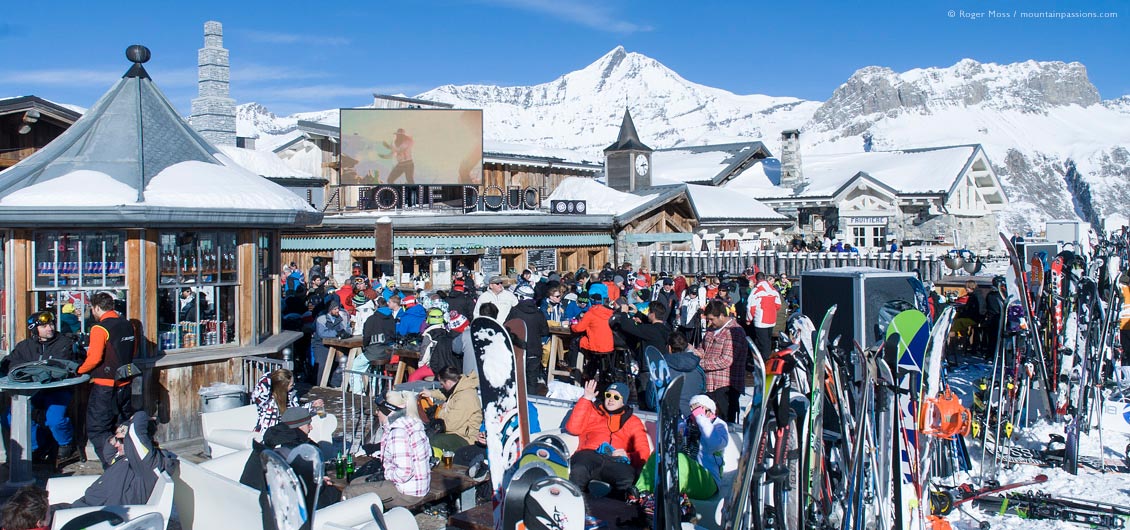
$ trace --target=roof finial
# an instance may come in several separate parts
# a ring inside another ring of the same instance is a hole
[[[144,46],[135,44],[128,47],[126,51],[126,56],[131,62],[140,64],[148,62],[150,60],[151,56],[150,50]]]
[[[126,57],[134,64],[126,73],[123,77],[128,78],[134,77],[139,78],[149,78],[148,74],[145,70],[142,65],[150,60],[151,56],[150,50],[146,46],[136,44],[129,46],[126,50]]]

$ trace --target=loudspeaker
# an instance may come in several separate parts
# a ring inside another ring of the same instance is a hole
[[[375,224],[374,232],[375,240],[375,261],[378,263],[391,263],[394,261],[393,234],[392,222],[387,218],[383,218]]]
[[[587,201],[583,200],[551,200],[550,213],[557,214],[585,214],[587,210]]]
[[[893,301],[901,301],[913,308],[915,304],[915,295],[913,286],[909,280],[916,277],[913,273],[863,267],[812,269],[801,274],[800,289],[801,312],[810,317],[818,327],[828,308],[837,304],[837,310],[832,322],[829,340],[840,337],[839,348],[850,351],[857,340],[863,347],[871,346],[880,341],[885,330],[878,329],[881,309]]]

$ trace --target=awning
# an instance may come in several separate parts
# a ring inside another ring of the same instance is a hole
[[[567,234],[565,235],[530,235],[448,236],[394,236],[394,249],[421,249],[436,248],[451,249],[497,247],[553,247],[612,246],[613,238],[607,234]],[[297,237],[288,237],[284,236],[281,241],[281,250],[287,251],[330,250],[370,250],[375,248],[374,236]]]

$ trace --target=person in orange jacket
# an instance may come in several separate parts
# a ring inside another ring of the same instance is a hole
[[[579,342],[580,347],[585,353],[602,354],[607,354],[612,352],[614,348],[613,336],[609,321],[613,314],[613,310],[603,303],[603,298],[597,293],[590,296],[592,307],[584,313],[580,321],[571,326],[571,330],[576,333],[584,333]]]
[[[133,414],[131,383],[129,379],[122,380],[119,376],[119,368],[132,362],[137,348],[136,332],[131,322],[115,311],[115,301],[111,293],[99,292],[91,297],[91,313],[98,322],[90,330],[90,341],[85,362],[77,368],[77,374],[90,374],[90,391],[86,413],[86,431],[88,440],[93,444],[105,470],[109,467],[113,454],[107,450],[109,440],[114,434],[118,424],[128,420]]]
[[[571,465],[569,480],[580,488],[598,496],[611,492],[621,497],[634,483],[640,470],[651,454],[652,450],[647,432],[642,421],[634,415],[625,402],[629,394],[628,385],[619,381],[608,386],[603,395],[603,403],[597,404],[597,380],[588,380],[584,387],[584,396],[575,403],[564,430],[579,436],[577,450],[570,459]]]

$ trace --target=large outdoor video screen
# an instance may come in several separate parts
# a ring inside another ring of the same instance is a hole
[[[479,185],[482,181],[482,156],[483,142],[481,110],[413,109],[340,109],[341,140],[341,185]]]

